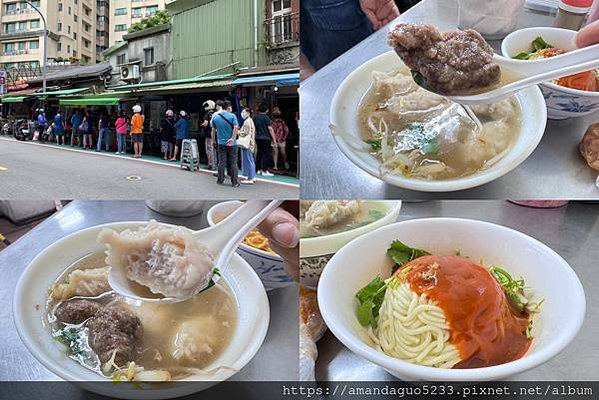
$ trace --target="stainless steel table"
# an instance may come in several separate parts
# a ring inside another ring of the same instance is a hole
[[[599,204],[587,204],[571,203],[566,207],[554,209],[537,209],[522,207],[503,201],[432,201],[419,203],[404,203],[399,220],[441,216],[477,219],[503,225],[521,231],[543,242],[561,255],[573,268],[581,280],[585,290],[587,310],[583,327],[578,335],[562,353],[539,367],[511,378],[515,380],[563,380],[597,380],[596,360],[591,349],[597,349],[597,334],[599,330],[599,314],[595,311],[599,306],[599,293],[596,289],[599,278],[597,263],[599,259]],[[397,379],[381,368],[345,348],[329,331],[318,343],[319,357],[317,361],[316,374],[317,380],[347,381],[390,380]]]
[[[549,121],[543,139],[532,155],[516,169],[499,179],[477,188],[452,193],[423,193],[397,188],[367,174],[347,159],[337,147],[329,130],[329,110],[334,93],[343,80],[356,68],[373,57],[391,50],[386,44],[386,35],[397,22],[425,22],[435,24],[442,30],[453,29],[457,24],[457,10],[455,0],[423,0],[388,26],[373,34],[306,80],[300,87],[302,116],[301,123],[302,138],[301,193],[302,198],[317,199],[363,198],[437,199],[460,198],[482,199],[533,198],[599,198],[599,190],[594,184],[597,173],[588,168],[577,152],[577,146],[588,126],[599,121],[599,112],[580,118],[561,121]],[[519,20],[519,27],[552,25],[552,20],[547,16],[526,11]],[[491,42],[497,51],[501,43]]]
[[[20,275],[32,259],[43,249],[57,240],[71,233],[92,226],[113,221],[144,220],[155,219],[159,221],[187,226],[193,229],[197,229],[207,226],[204,215],[193,217],[179,218],[167,217],[152,211],[141,201],[75,201],[66,206],[62,211],[53,215],[0,253],[0,327],[0,381],[51,381],[60,379],[37,362],[29,353],[19,338],[13,323],[12,312],[12,301],[15,287]],[[271,320],[267,336],[261,349],[247,366],[231,379],[237,381],[296,380],[298,375],[298,285],[293,285],[269,293]],[[58,389],[70,387],[70,385],[53,386]]]

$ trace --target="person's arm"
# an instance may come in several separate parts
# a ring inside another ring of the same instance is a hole
[[[360,5],[362,10],[366,15],[372,24],[374,29],[377,30],[387,24],[400,15],[399,9],[393,0],[360,0]]]
[[[211,139],[213,143],[213,146],[216,142],[215,141],[216,131],[216,130],[213,126],[211,129]]]
[[[284,141],[287,140],[287,139],[289,135],[289,128],[287,124],[284,120],[282,120],[284,132]]]
[[[580,48],[589,46],[593,44],[599,43],[599,19],[589,24],[581,29],[578,33],[575,38],[576,45]]]
[[[274,143],[276,143],[276,138],[274,130],[272,127],[272,125],[269,125],[268,128],[269,132],[271,136],[273,144]]]

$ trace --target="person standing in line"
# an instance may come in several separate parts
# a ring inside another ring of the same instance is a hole
[[[258,109],[259,113],[254,119],[256,130],[257,156],[256,162],[257,174],[269,177],[275,176],[268,170],[272,164],[272,158],[273,146],[276,142],[275,134],[272,125],[272,121],[267,114],[268,110],[268,106],[265,103],[260,104]]]
[[[140,105],[134,105],[133,110],[134,114],[131,120],[131,136],[134,148],[134,158],[141,158],[143,149],[143,129],[145,118],[142,114],[142,109]]]
[[[37,120],[39,136],[38,135],[38,140],[40,143],[44,143],[43,135],[44,135],[47,125],[47,121],[45,115],[45,113],[43,109],[39,109],[38,112],[39,112]]]
[[[82,136],[79,131],[79,127],[84,119],[83,115],[80,109],[76,109],[74,114],[71,117],[71,122],[72,130],[70,142],[71,147],[74,147],[74,142],[76,136],[77,138],[78,144],[81,148],[82,144]]]
[[[57,145],[61,145],[61,138],[62,140],[62,145],[65,145],[65,122],[60,110],[58,110],[54,118],[54,127],[53,131],[56,138],[56,141]]]
[[[241,155],[242,173],[246,178],[240,181],[241,184],[254,184],[255,182],[256,169],[254,157],[255,145],[255,135],[256,131],[254,122],[251,116],[251,112],[249,108],[245,108],[241,114],[244,121],[239,133],[239,138],[249,137],[249,148],[241,147]]]
[[[127,121],[126,114],[125,110],[121,110],[117,119],[116,118],[115,126],[117,137],[117,150],[116,154],[126,154],[126,145],[127,125]]]
[[[187,118],[187,113],[182,109],[179,114],[181,116],[175,124],[176,134],[176,142],[173,157],[169,160],[173,161],[177,161],[179,154],[178,155],[179,150],[182,150],[182,141],[189,138],[189,121]]]
[[[218,173],[217,184],[224,184],[225,174],[225,170],[228,170],[231,178],[232,187],[239,187],[237,159],[238,149],[236,142],[239,129],[239,124],[236,116],[232,112],[232,107],[230,101],[224,101],[221,112],[215,113],[211,122],[211,139],[217,143],[218,163]]]
[[[81,124],[85,124],[85,129],[83,133],[83,148],[91,150],[93,145],[94,119],[91,109],[88,109],[85,115],[84,122]]]
[[[278,168],[278,163],[279,153],[280,153],[284,166],[285,170],[289,170],[290,167],[286,155],[286,141],[289,134],[289,129],[287,124],[281,117],[281,111],[279,107],[273,107],[273,115],[272,126],[275,136],[275,140],[273,148],[274,164],[274,169],[277,170]]]
[[[204,101],[203,105],[205,112],[203,119],[200,125],[203,135],[205,139],[205,149],[207,157],[208,167],[209,170],[216,170],[215,151],[213,142],[211,136],[211,127],[210,122],[214,113],[216,105],[214,101],[209,100],[205,102]]]
[[[98,126],[99,126],[99,132],[97,146],[97,152],[101,151],[103,142],[106,148],[106,152],[110,152],[110,118],[105,110],[101,114]]]
[[[166,160],[172,158],[174,148],[173,144],[173,140],[175,137],[175,129],[174,112],[171,110],[166,110],[166,118],[161,121],[161,126],[160,130],[161,134],[161,151],[163,154],[163,159]]]

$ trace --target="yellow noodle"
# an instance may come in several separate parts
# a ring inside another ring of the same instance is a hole
[[[265,251],[271,254],[276,255],[276,253],[270,248],[268,239],[262,235],[259,231],[253,229],[246,237],[243,242],[248,245],[255,248]]]
[[[416,364],[441,368],[451,368],[461,360],[457,348],[449,342],[450,333],[443,310],[424,294],[420,296],[411,290],[409,284],[404,282],[396,286],[391,286],[387,288],[383,302],[379,312],[378,325],[376,331],[369,327],[369,335],[379,349],[387,355]]]

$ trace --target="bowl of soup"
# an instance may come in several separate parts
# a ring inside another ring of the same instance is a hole
[[[283,263],[283,259],[271,249],[267,238],[262,235],[257,229],[254,229],[243,241],[238,248],[237,253],[248,263],[252,266],[262,281],[267,291],[287,286],[293,283],[292,277],[284,270]],[[209,209],[206,218],[211,227],[229,216],[243,204],[241,201],[227,201],[216,204]]]
[[[340,150],[357,166],[368,173],[392,185],[408,189],[430,192],[454,191],[476,187],[492,181],[504,175],[522,163],[535,149],[543,136],[547,114],[543,96],[536,86],[518,92],[515,96],[489,105],[466,107],[452,102],[446,98],[423,89],[413,80],[411,72],[394,52],[390,51],[372,59],[356,69],[342,82],[333,99],[330,113],[331,131]]]
[[[301,200],[300,205],[300,280],[303,285],[314,288],[318,285],[318,281],[323,270],[336,251],[354,239],[366,233],[396,221],[401,208],[401,201],[383,200],[379,201],[361,200],[319,200],[315,201]]]
[[[173,398],[197,392],[229,378],[244,367],[258,351],[266,335],[269,322],[269,305],[265,290],[253,269],[238,254],[232,257],[230,266],[222,271],[222,277],[213,286],[189,299],[178,303],[147,302],[125,298],[113,292],[107,280],[108,270],[105,261],[104,246],[96,241],[105,224],[76,232],[54,243],[39,254],[24,271],[17,285],[13,304],[14,322],[23,343],[40,363],[64,380],[77,382],[83,388],[106,396],[122,398]],[[121,222],[107,225],[116,231],[145,227],[148,222]]]

